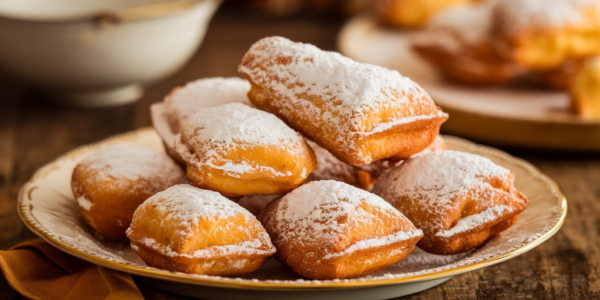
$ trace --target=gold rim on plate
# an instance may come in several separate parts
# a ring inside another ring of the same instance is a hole
[[[137,275],[176,282],[214,287],[245,289],[295,289],[299,290],[320,289],[343,289],[387,285],[393,285],[429,281],[450,277],[490,266],[518,256],[536,247],[554,235],[561,227],[564,222],[567,212],[567,200],[561,192],[555,182],[542,173],[535,167],[523,160],[515,158],[499,150],[474,144],[458,138],[446,137],[457,142],[469,143],[473,146],[513,162],[518,163],[529,171],[534,173],[551,185],[554,194],[561,198],[561,213],[560,217],[554,226],[536,239],[518,248],[504,254],[472,264],[426,274],[398,278],[345,282],[294,283],[289,281],[273,282],[223,280],[208,278],[193,277],[185,274],[180,274],[162,270],[151,270],[119,263],[89,254],[63,243],[46,232],[41,224],[31,213],[31,205],[26,205],[26,199],[31,200],[31,192],[37,188],[34,184],[35,180],[43,177],[57,167],[54,163],[80,154],[92,149],[130,139],[135,136],[144,134],[155,129],[148,127],[117,135],[98,142],[79,147],[59,157],[55,161],[44,166],[34,173],[32,177],[20,190],[18,196],[18,214],[28,228],[34,233],[53,246],[67,253],[92,263],[105,267]]]

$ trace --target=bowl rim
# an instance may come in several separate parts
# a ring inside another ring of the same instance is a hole
[[[15,22],[46,24],[54,24],[92,22],[98,24],[110,23],[115,24],[165,17],[182,13],[193,9],[206,2],[214,2],[219,5],[222,0],[174,0],[176,1],[161,0],[164,2],[136,6],[118,9],[108,9],[55,17],[43,17],[45,16],[36,17],[24,15],[12,15],[0,10],[0,21],[5,20]]]

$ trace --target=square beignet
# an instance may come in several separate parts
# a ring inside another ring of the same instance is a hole
[[[375,185],[373,192],[389,202],[424,232],[424,236],[417,245],[426,251],[438,254],[450,254],[467,251],[476,248],[497,234],[513,225],[522,211],[528,206],[529,200],[513,186],[514,176],[512,172],[495,164],[488,159],[477,155],[454,151],[444,151],[431,153],[409,159],[401,165],[382,176]]]
[[[229,103],[242,103],[250,105],[247,94],[250,89],[250,85],[247,80],[235,77],[228,78],[216,77],[196,80],[188,83],[182,87],[176,87],[165,97],[164,101],[152,104],[150,107],[150,113],[153,126],[162,138],[164,144],[168,154],[172,156],[178,163],[185,165],[185,161],[177,153],[174,148],[174,142],[175,136],[181,132],[182,125],[192,115],[199,110],[203,108],[213,107]]]
[[[326,149],[339,159],[357,167],[381,159],[393,157],[397,160],[407,158],[424,149],[433,142],[442,123],[448,118],[419,85],[397,72],[373,65],[356,62],[338,53],[323,51],[312,45],[293,42],[281,37],[270,37],[257,41],[245,55],[238,71],[250,81],[251,89],[248,95],[251,102],[258,108],[275,114],[306,137]]]
[[[175,148],[186,163],[188,177],[197,186],[219,192],[225,196],[236,197],[252,194],[279,194],[287,192],[300,185],[317,166],[315,155],[302,136],[289,127],[274,115],[239,103],[232,103],[216,107],[201,109],[193,115],[184,123],[182,132],[175,138]]]
[[[236,276],[252,272],[260,268],[265,259],[276,252],[268,235],[258,220],[245,209],[216,192],[204,190],[188,185],[177,185],[156,194],[145,202],[136,210],[130,227],[127,232],[133,250],[150,266],[166,270],[197,274],[225,276]]]
[[[127,240],[125,232],[131,222],[135,209],[148,198],[156,193],[174,185],[189,182],[180,166],[175,163],[168,155],[150,149],[123,145],[115,145],[99,151],[79,162],[73,171],[71,183],[72,192],[79,205],[81,214],[85,222],[103,236],[112,239]]]
[[[277,249],[276,259],[282,263],[289,266],[300,275],[316,279],[338,279],[359,277],[386,268],[399,261],[411,252],[422,234],[410,221],[385,201],[373,194],[341,182],[329,181],[317,181],[305,184],[284,196],[269,203],[261,213],[259,219],[265,227]]]

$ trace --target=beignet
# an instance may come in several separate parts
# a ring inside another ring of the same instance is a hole
[[[176,138],[174,147],[187,164],[187,176],[196,186],[216,191],[226,196],[237,197],[252,194],[279,194],[287,192],[300,185],[317,166],[315,155],[302,136],[290,128],[274,115],[250,107],[240,103],[231,103],[216,107],[201,109],[193,115],[184,123],[182,132]]]
[[[442,123],[448,118],[420,86],[397,72],[373,65],[356,62],[337,53],[323,51],[309,44],[296,43],[281,37],[270,37],[257,41],[245,55],[238,70],[252,83],[248,97],[256,107],[275,114],[306,137],[326,149],[339,159],[356,167],[381,159],[393,157],[397,160],[409,157],[425,148],[434,141]]]
[[[184,161],[174,149],[174,142],[175,136],[181,132],[182,124],[192,115],[200,109],[217,106],[229,103],[242,103],[250,105],[247,94],[250,89],[250,85],[247,80],[234,77],[229,78],[216,77],[212,78],[205,78],[190,82],[182,87],[176,87],[165,97],[164,101],[152,104],[150,108],[151,119],[154,127],[161,137],[168,154],[172,156],[178,163],[185,165]]]
[[[425,58],[449,78],[458,82],[473,85],[500,85],[509,83],[523,71],[517,64],[500,56],[495,49],[493,41],[490,36],[492,31],[492,15],[494,0],[480,3],[457,6],[442,12],[431,20],[426,29],[414,36],[413,43],[415,51]]]
[[[227,276],[236,276],[252,272],[260,268],[265,259],[276,251],[263,227],[253,215],[239,205],[215,192],[204,190],[187,185],[177,185],[156,194],[141,205],[135,212],[131,226],[127,231],[127,235],[131,242],[132,249],[150,266],[166,270],[196,274]]]
[[[85,222],[103,236],[112,239],[127,240],[125,232],[129,225],[136,208],[148,198],[156,193],[174,185],[188,182],[184,172],[168,155],[150,149],[123,145],[116,145],[101,150],[79,162],[73,171],[71,183],[72,192],[79,205],[81,214]]]
[[[592,0],[554,0],[550,2],[546,0],[498,0],[494,13],[494,32],[495,44],[500,53],[509,59],[518,63],[524,67],[538,71],[553,69],[570,60],[575,60],[600,54],[600,1]]]
[[[338,279],[359,277],[386,268],[402,259],[411,252],[417,242],[422,236],[422,231],[415,228],[409,220],[382,199],[368,192],[338,181],[318,181],[305,184],[284,196],[269,203],[258,218],[265,227],[277,249],[276,259],[282,263],[289,266],[297,273],[310,278],[319,279]]]
[[[479,246],[500,232],[507,229],[515,223],[519,214],[527,207],[529,202],[526,197],[513,187],[514,177],[512,172],[495,164],[488,159],[477,155],[454,151],[442,151],[411,158],[398,167],[383,175],[375,185],[373,192],[389,202],[424,232],[424,236],[417,245],[426,251],[438,254],[451,254],[470,250]]]
[[[570,87],[570,93],[572,100],[572,108],[573,112],[587,119],[594,120],[600,120],[600,56],[598,58],[591,60],[581,67],[577,72]]]

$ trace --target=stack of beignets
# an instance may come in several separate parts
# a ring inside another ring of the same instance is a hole
[[[261,266],[265,259],[276,251],[263,227],[253,215],[235,203],[215,192],[200,189],[187,185],[176,185],[154,195],[141,205],[135,212],[131,226],[127,231],[133,249],[148,265],[163,269],[188,273],[210,275],[235,276],[253,272]]]
[[[290,128],[282,121],[275,116],[240,103],[231,103],[216,107],[201,109],[193,115],[184,123],[181,134],[177,135],[175,141],[176,150],[186,163],[188,177],[197,186],[219,192],[225,196],[236,197],[252,194],[280,194],[290,191],[302,183],[317,166],[315,155],[302,136]]]
[[[277,259],[301,275],[317,279],[355,278],[386,268],[404,258],[417,244],[429,252],[448,254],[472,249],[513,224],[528,202],[512,185],[513,173],[478,156],[446,150],[445,142],[438,134],[440,125],[448,118],[418,85],[394,71],[353,61],[338,54],[322,51],[313,46],[274,37],[260,40],[250,48],[238,70],[250,80],[216,78],[199,80],[172,92],[163,103],[152,106],[153,121],[171,155],[186,166],[187,174],[167,155],[147,149],[119,146],[103,150],[82,161],[73,171],[72,188],[85,220],[102,235],[118,238],[129,238],[133,250],[150,266],[171,271],[206,275],[237,276],[257,270],[268,256],[275,254]],[[256,109],[246,104],[245,91]],[[294,128],[315,142],[308,143]],[[373,185],[381,197],[368,192]]]
[[[179,163],[185,165],[184,161],[174,149],[174,142],[175,136],[181,132],[183,123],[192,115],[200,109],[217,106],[229,103],[242,103],[251,105],[246,95],[250,88],[249,82],[243,79],[234,77],[230,78],[215,77],[213,78],[205,78],[190,82],[184,86],[174,88],[165,98],[163,102],[154,103],[150,107],[151,120],[154,127],[162,138],[167,153],[173,157]]]
[[[477,155],[454,151],[441,151],[427,154],[409,159],[399,167],[385,174],[375,185],[373,192],[390,203],[414,223],[416,227],[424,231],[424,236],[417,245],[426,251],[439,254],[451,254],[476,248],[492,237],[513,225],[522,211],[528,206],[528,199],[513,187],[514,175],[510,171],[493,163],[488,159]]]
[[[388,267],[405,257],[413,248],[422,235],[422,231],[415,228],[409,220],[382,199],[365,191],[337,181],[316,181],[304,185],[284,196],[268,204],[259,217],[277,249],[276,258],[281,262],[289,266],[296,272],[306,277],[318,279],[338,279],[359,277]]]
[[[392,158],[398,160],[407,158],[423,150],[434,141],[441,125],[448,117],[434,103],[423,89],[411,80],[394,71],[368,64],[358,63],[337,53],[323,51],[309,44],[296,43],[281,37],[269,37],[256,42],[245,55],[238,70],[252,83],[248,98],[258,108],[275,114],[306,137],[326,149],[342,161],[357,166],[367,164],[380,159]]]
[[[185,174],[178,165],[165,154],[150,149],[123,145],[115,145],[99,151],[78,163],[72,174],[71,186],[74,196],[78,203],[84,221],[104,237],[123,240],[127,239],[125,232],[129,225],[136,208],[148,198],[156,193],[174,185],[188,182]]]

